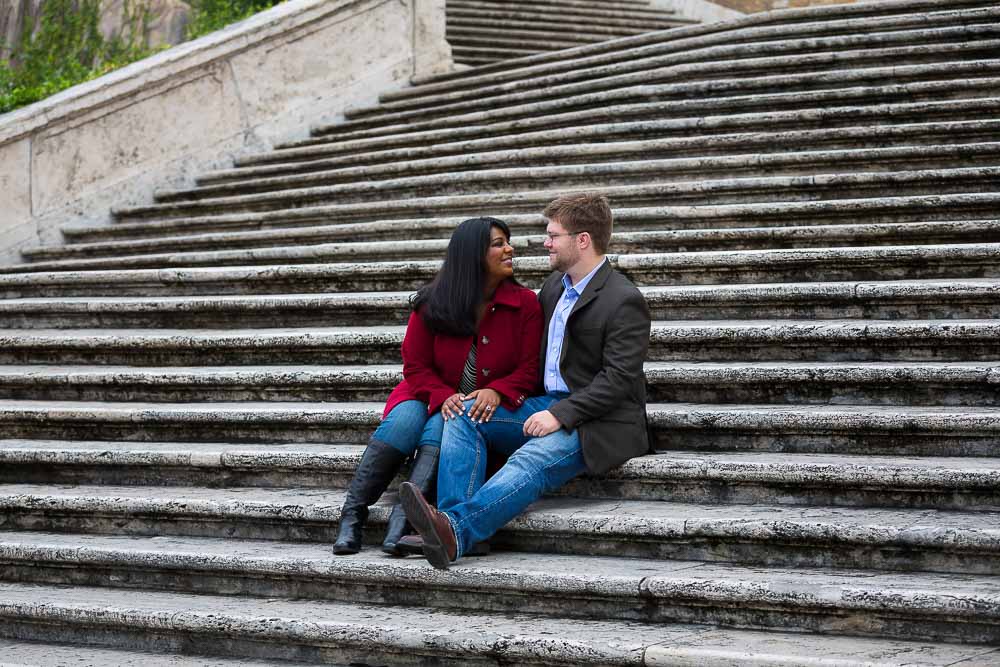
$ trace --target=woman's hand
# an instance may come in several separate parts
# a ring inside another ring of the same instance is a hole
[[[469,411],[469,417],[475,422],[481,423],[490,421],[501,401],[501,397],[498,392],[489,388],[476,390],[465,396],[465,400],[476,399]]]
[[[463,402],[467,397],[461,393],[455,393],[447,398],[442,405],[441,412],[444,421],[456,418],[464,413],[464,406]]]

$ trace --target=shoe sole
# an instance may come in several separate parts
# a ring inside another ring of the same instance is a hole
[[[399,492],[404,511],[410,523],[418,532],[424,540],[423,549],[424,556],[435,569],[448,570],[450,563],[445,548],[438,537],[430,517],[425,513],[424,505],[414,494],[410,489],[402,485]]]

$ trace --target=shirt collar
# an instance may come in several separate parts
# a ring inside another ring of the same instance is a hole
[[[569,274],[567,273],[563,275],[562,280],[565,290],[568,291],[571,289],[578,295],[582,294],[591,280],[595,275],[604,265],[607,261],[606,257],[590,272],[585,276],[575,285],[572,284]]]

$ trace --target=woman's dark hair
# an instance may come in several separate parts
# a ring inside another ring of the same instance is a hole
[[[506,222],[490,217],[481,217],[463,221],[455,229],[450,240],[443,265],[434,279],[426,285],[420,288],[410,301],[412,309],[420,311],[423,320],[429,330],[436,334],[459,336],[474,335],[476,331],[477,307],[484,301],[485,273],[485,258],[490,246],[492,229],[497,228],[510,240],[510,231]]]

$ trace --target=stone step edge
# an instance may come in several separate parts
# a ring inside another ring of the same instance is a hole
[[[352,606],[323,603],[286,604],[273,599],[263,611],[258,600],[217,604],[215,597],[144,591],[131,592],[79,587],[68,594],[64,588],[33,585],[6,585],[0,588],[0,613],[7,623],[31,624],[30,638],[38,642],[53,634],[45,629],[62,627],[84,638],[95,627],[104,627],[103,645],[128,643],[137,648],[164,650],[164,642],[151,640],[146,633],[166,636],[167,641],[185,640],[187,652],[219,653],[219,640],[228,639],[226,651],[252,657],[262,644],[271,646],[269,656],[304,660],[302,652],[279,652],[282,643],[323,649],[326,659],[347,662],[372,658],[415,657],[431,660],[483,658],[530,665],[547,660],[555,664],[607,664],[652,667],[680,664],[723,667],[750,662],[761,667],[795,664],[805,667],[828,667],[833,659],[841,658],[838,664],[872,664],[888,659],[904,661],[917,654],[926,665],[942,666],[997,652],[988,647],[883,640],[831,638],[794,633],[733,631],[675,624],[648,626],[631,622],[595,622],[516,616],[499,619],[494,615],[458,613],[421,608]]]
[[[876,246],[650,253],[607,255],[609,264],[637,282],[644,272],[656,277],[658,272],[729,271],[755,269],[762,271],[802,268],[816,269],[832,263],[838,266],[905,266],[912,264],[925,265],[930,262],[994,266],[1000,255],[1000,243],[966,243],[895,246]],[[0,290],[62,285],[157,285],[215,283],[236,281],[249,284],[273,278],[276,271],[282,282],[326,278],[334,281],[383,278],[387,275],[432,279],[443,260],[411,260],[405,261],[332,262],[309,264],[286,264],[180,268],[172,267],[156,268],[43,271],[20,273],[0,273]],[[552,272],[547,257],[515,257],[514,268],[520,277],[545,278]]]
[[[856,172],[835,171],[826,173],[786,176],[748,176],[657,181],[668,160],[630,161],[632,162],[582,164],[561,167],[495,168],[457,176],[449,174],[395,178],[379,182],[310,187],[269,193],[226,196],[186,202],[112,207],[112,215],[121,223],[144,220],[156,222],[171,217],[202,215],[230,207],[264,207],[264,211],[249,211],[259,213],[281,211],[280,206],[311,208],[327,200],[346,195],[353,200],[343,204],[323,206],[327,209],[354,210],[372,210],[376,216],[383,210],[400,211],[450,206],[467,208],[488,202],[494,207],[503,206],[501,196],[521,207],[546,204],[570,189],[582,189],[582,185],[565,186],[559,190],[514,190],[509,183],[548,183],[557,178],[580,180],[585,177],[622,179],[630,176],[640,184],[599,186],[610,200],[674,196],[692,198],[700,195],[707,202],[713,197],[752,193],[756,196],[788,196],[788,190],[810,193],[843,192],[855,188],[918,186],[932,182],[940,183],[939,193],[960,184],[982,181],[987,188],[1000,172],[1000,166],[927,168]],[[458,194],[441,194],[440,190],[424,196],[412,195],[401,202],[396,198],[423,188],[443,188],[458,181],[467,190]],[[482,194],[492,186],[505,187],[505,192]],[[893,197],[869,197],[878,200],[889,200]],[[835,202],[853,201],[847,196]]]
[[[466,108],[469,104],[485,105],[487,100],[543,99],[569,95],[579,89],[604,89],[621,87],[635,81],[648,82],[652,77],[661,83],[676,78],[684,80],[699,80],[717,71],[724,73],[787,70],[827,63],[834,52],[843,63],[877,60],[880,53],[888,60],[899,60],[910,57],[924,58],[929,54],[963,53],[974,48],[973,43],[983,40],[982,48],[989,48],[990,38],[996,36],[995,26],[989,25],[965,25],[894,31],[889,38],[877,32],[863,37],[841,35],[827,38],[831,44],[816,43],[816,39],[802,39],[802,47],[796,50],[787,40],[768,49],[770,42],[721,44],[680,51],[671,50],[662,54],[640,55],[632,60],[507,83],[481,87],[474,90],[462,89],[349,109],[344,115],[350,121],[407,111]],[[516,47],[517,42],[503,42],[496,40],[492,43]],[[772,54],[776,51],[782,52],[780,58]],[[988,19],[995,23],[997,16]]]
[[[752,14],[741,19],[715,23],[706,23],[618,39],[611,43],[606,42],[574,48],[563,52],[538,54],[506,62],[503,67],[497,66],[470,71],[449,73],[417,81],[415,87],[384,95],[384,101],[420,96],[460,85],[471,86],[497,79],[531,76],[540,70],[578,67],[582,60],[584,64],[614,62],[616,55],[628,50],[700,37],[709,38],[723,38],[757,29],[771,33],[778,26],[793,26],[810,22],[821,29],[839,20],[852,21],[850,14],[843,18],[846,6],[859,10],[859,5],[839,5],[840,9],[815,7],[807,11],[797,10]],[[964,3],[950,7],[937,4],[930,0],[926,4],[898,5],[885,17],[899,17],[926,11],[948,13],[965,9],[969,11],[993,9],[987,2]],[[861,11],[853,19],[878,26],[878,12]],[[787,22],[781,19],[793,18],[798,20]]]
[[[774,432],[819,433],[922,433],[995,435],[1000,432],[1000,412],[984,407],[817,405],[648,403],[647,416],[654,429]],[[0,398],[0,420],[35,419],[41,416],[51,424],[94,421],[140,425],[144,423],[183,423],[220,424],[228,421],[245,424],[343,425],[364,428],[377,426],[384,407],[382,403],[236,402],[168,403],[61,401],[24,401]]]
[[[717,171],[787,170],[844,169],[851,163],[877,161],[884,171],[885,163],[966,160],[970,161],[994,158],[1000,151],[1000,141],[988,140],[1000,136],[1000,120],[993,129],[986,124],[927,124],[932,132],[954,131],[950,137],[938,137],[937,141],[907,145],[903,140],[892,146],[812,149],[806,151],[784,150],[772,145],[773,152],[748,153],[739,151],[754,147],[761,139],[752,139],[742,146],[732,146],[734,152],[722,154],[713,152],[681,157],[663,157],[674,151],[692,149],[676,139],[624,141],[543,148],[516,149],[419,159],[404,164],[392,163],[352,166],[279,176],[256,177],[252,180],[173,189],[161,188],[154,191],[153,198],[156,203],[176,202],[180,204],[221,196],[232,196],[232,191],[273,192],[323,185],[324,180],[341,185],[354,182],[375,183],[409,177],[445,175],[459,182],[469,175],[495,170],[495,165],[515,161],[523,163],[521,168],[552,169],[551,165],[532,165],[534,161],[547,162],[561,157],[568,164],[578,165],[590,160],[619,165],[633,164],[635,154],[649,155],[647,162],[656,162],[662,169],[657,174],[684,179],[694,176],[709,178]],[[712,150],[725,146],[725,137]],[[970,130],[970,135],[963,136],[963,130]]]
[[[96,536],[81,536],[73,551],[67,551],[65,537],[40,535],[0,533],[0,561],[10,564],[108,569],[127,567],[148,571],[183,572],[187,571],[264,579],[275,577],[312,578],[328,583],[380,587],[393,586],[423,592],[446,603],[450,591],[512,597],[537,596],[555,601],[565,596],[577,601],[613,599],[630,608],[651,604],[728,608],[736,605],[748,609],[805,613],[870,614],[908,620],[937,619],[947,622],[974,620],[979,624],[1000,625],[1000,594],[983,579],[921,573],[914,576],[814,570],[778,570],[692,562],[686,564],[631,558],[629,564],[644,574],[610,574],[608,558],[581,556],[535,558],[542,567],[549,565],[557,569],[526,569],[533,565],[517,555],[504,553],[442,573],[432,569],[421,559],[389,559],[366,552],[347,559],[319,553],[317,547],[300,548],[309,555],[297,556],[293,547],[258,542],[262,557],[245,556],[248,545],[237,546],[237,554],[219,554],[217,545],[225,540],[171,538],[169,545],[147,538],[133,539],[128,547]],[[194,551],[200,546],[208,551],[209,557]],[[558,604],[549,611],[559,614]]]
[[[667,482],[709,481],[713,483],[798,485],[926,492],[931,490],[964,493],[983,491],[995,492],[1000,482],[1000,457],[892,457],[863,455],[743,454],[736,452],[687,452],[670,450],[635,458],[600,476],[585,478],[658,485]],[[223,443],[73,442],[2,439],[0,443],[0,462],[10,466],[38,465],[59,466],[163,468],[189,467],[201,470],[246,471],[299,470],[305,472],[331,472],[349,474],[354,472],[364,449],[363,445],[333,444],[327,445]]]

